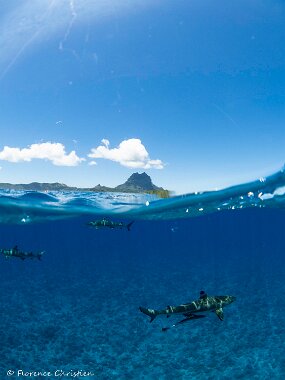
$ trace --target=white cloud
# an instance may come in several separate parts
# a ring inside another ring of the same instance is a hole
[[[103,145],[98,146],[97,148],[93,148],[88,156],[88,157],[93,158],[101,158],[117,162],[124,166],[131,168],[152,169],[150,168],[161,169],[164,167],[164,163],[158,159],[154,160],[150,159],[149,154],[140,139],[132,138],[133,139],[123,140],[117,148],[109,149],[109,142],[106,138],[101,141]]]
[[[108,148],[110,144],[109,140],[105,139],[102,139],[101,142]]]
[[[12,147],[6,146],[4,148],[0,153],[0,160],[8,161],[13,163],[24,162],[29,162],[34,159],[42,159],[51,161],[54,165],[59,166],[76,166],[85,159],[77,156],[75,151],[71,151],[68,155],[65,151],[65,147],[62,143],[58,143],[44,142],[46,143],[33,144],[26,148],[21,149],[16,147]]]

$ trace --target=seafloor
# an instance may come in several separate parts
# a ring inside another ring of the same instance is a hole
[[[46,250],[42,261],[7,259],[0,257],[1,288],[0,293],[1,326],[0,335],[0,379],[6,379],[7,370],[43,371],[70,370],[93,371],[96,379],[206,379],[285,379],[285,239],[284,228],[285,212],[281,210],[248,210],[225,212],[192,219],[169,222],[136,221],[131,231],[112,230],[98,231],[85,227],[86,219],[81,219],[25,226],[1,225],[1,247],[10,247],[16,244],[23,250]],[[192,321],[163,333],[160,327],[170,325],[175,319],[158,318],[152,323],[137,309],[140,305],[159,308],[190,301],[197,297],[201,288],[212,295],[232,294],[238,301],[224,309],[225,319],[222,323],[212,312],[207,318]]]

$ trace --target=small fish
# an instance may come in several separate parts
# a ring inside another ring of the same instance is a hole
[[[14,248],[10,249],[0,249],[0,254],[3,254],[6,258],[15,257],[25,260],[27,258],[33,259],[36,258],[39,260],[41,260],[42,256],[44,253],[44,251],[38,252],[28,252],[20,251],[16,245]]]
[[[97,229],[104,228],[116,229],[114,228],[120,229],[127,228],[128,231],[130,231],[130,228],[134,222],[135,221],[129,222],[131,223],[126,224],[122,222],[115,222],[110,220],[106,218],[101,219],[103,220],[92,221],[87,223],[87,225],[93,227]]]

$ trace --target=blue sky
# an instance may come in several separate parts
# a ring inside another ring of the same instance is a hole
[[[285,121],[285,5],[283,1],[194,1],[104,0],[99,1],[79,0],[36,0],[29,2],[22,0],[13,0],[0,3],[0,182],[63,182],[70,185],[91,186],[99,183],[110,186],[122,183],[132,173],[146,171],[157,185],[174,190],[179,193],[218,188],[254,179],[280,169],[284,165]]]

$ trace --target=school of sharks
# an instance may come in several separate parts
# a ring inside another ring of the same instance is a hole
[[[236,296],[226,295],[210,296],[202,289],[198,299],[191,302],[175,306],[168,305],[165,309],[159,310],[147,308],[140,306],[139,310],[144,314],[150,318],[150,322],[153,322],[156,317],[160,315],[164,315],[168,318],[173,315],[182,315],[183,319],[168,327],[162,327],[163,332],[192,320],[201,319],[206,317],[205,313],[214,312],[221,322],[224,318],[223,308],[231,304],[236,300]],[[29,259],[36,259],[41,260],[45,252],[45,251],[34,252],[30,251],[21,251],[17,245],[12,248],[7,249],[3,248],[0,249],[0,253],[7,259],[14,258],[18,258],[22,260]],[[96,229],[125,229],[129,232],[134,222],[134,220],[127,224],[120,222],[116,222],[104,217],[103,219],[88,222],[87,226]]]

